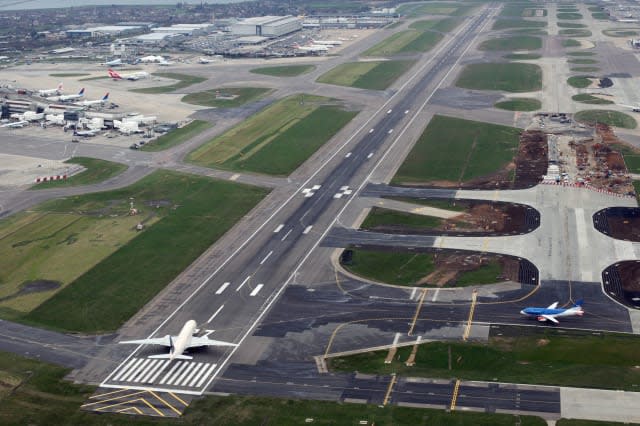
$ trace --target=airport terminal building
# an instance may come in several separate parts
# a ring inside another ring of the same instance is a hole
[[[268,16],[248,18],[238,22],[232,25],[231,30],[232,34],[236,35],[247,36],[279,37],[301,29],[302,25],[301,21],[296,17],[290,15],[286,16]]]

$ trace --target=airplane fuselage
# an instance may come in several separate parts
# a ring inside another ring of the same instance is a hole
[[[173,350],[170,356],[171,361],[176,357],[179,357],[189,346],[191,342],[192,337],[197,327],[197,323],[193,320],[188,320],[185,324],[179,333],[175,340],[173,344]]]

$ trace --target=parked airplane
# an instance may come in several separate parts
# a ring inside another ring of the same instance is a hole
[[[327,46],[317,45],[313,45],[301,46],[297,43],[294,43],[293,46],[296,49],[304,52],[315,53],[323,53],[328,52],[328,48]]]
[[[96,129],[92,130],[80,131],[76,131],[72,134],[75,136],[88,137],[92,137],[96,135],[96,133],[100,130],[94,130]]]
[[[172,359],[192,359],[192,357],[182,354],[185,350],[196,347],[211,346],[229,346],[234,347],[239,345],[232,343],[210,339],[206,335],[201,337],[193,336],[196,331],[197,325],[194,320],[188,320],[185,324],[177,336],[167,335],[163,337],[118,342],[121,344],[148,344],[165,346],[170,348],[170,352],[167,354],[149,356],[149,358]]]
[[[102,65],[113,67],[118,66],[122,66],[123,64],[122,59],[118,58],[119,59],[114,59],[114,60],[103,63]]]
[[[557,308],[558,302],[552,304],[546,308],[534,307],[527,307],[520,312],[521,314],[534,317],[539,321],[543,322],[548,320],[558,325],[559,321],[555,318],[569,316],[582,316],[584,313],[582,306],[583,304],[583,300],[579,300],[570,308]]]
[[[63,84],[61,81],[55,89],[46,89],[38,90],[38,94],[43,97],[46,97],[54,95],[60,95],[62,92],[63,88]]]
[[[5,128],[21,128],[28,124],[29,122],[25,120],[21,120],[23,121],[20,121],[4,124],[0,126],[0,127]]]
[[[199,64],[208,64],[213,62],[212,60],[202,57],[200,57],[198,61]]]
[[[103,98],[96,100],[86,100],[75,103],[73,104],[75,105],[82,106],[86,106],[101,105],[107,102],[109,96],[109,92],[107,92],[103,97]]]
[[[147,63],[159,63],[166,62],[165,58],[161,56],[149,55],[151,56],[147,56],[143,57],[137,59],[136,62]]]
[[[43,113],[38,113],[31,111],[25,111],[25,112],[21,114],[19,113],[15,113],[10,115],[10,117],[16,119],[20,121],[36,121],[44,119],[45,114]]]
[[[114,80],[120,80],[124,79],[129,80],[137,80],[149,77],[148,73],[143,71],[126,74],[120,74],[111,69],[108,69],[109,78],[110,77]]]
[[[53,98],[50,99],[53,101],[58,101],[63,102],[70,101],[81,98],[85,95],[84,94],[85,89],[83,87],[77,94],[67,95],[63,95]]]
[[[311,39],[311,42],[315,45],[337,46],[344,44],[341,42],[343,41],[333,40],[317,40]]]

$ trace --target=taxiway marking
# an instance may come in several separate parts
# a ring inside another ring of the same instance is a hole
[[[259,291],[263,288],[264,284],[258,284],[255,288],[250,294],[252,297],[257,295]]]
[[[282,238],[281,241],[284,241],[289,235],[292,231],[293,230],[289,230]]]
[[[247,278],[236,288],[236,292],[240,290],[249,280],[251,277],[251,275],[247,276]]]
[[[303,234],[308,234],[312,228],[312,225],[308,226],[307,226],[303,232]]]
[[[273,252],[273,250],[271,251],[264,257],[260,263],[260,265],[263,265],[272,254]]]
[[[277,233],[281,231],[284,226],[284,224],[281,224],[279,225],[275,228],[274,233]]]

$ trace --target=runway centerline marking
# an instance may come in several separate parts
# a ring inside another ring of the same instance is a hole
[[[225,290],[230,284],[230,282],[226,282],[222,284],[215,293],[217,295],[218,295],[222,294]]]
[[[260,283],[262,284],[258,284],[255,288],[250,294],[252,297],[257,295],[259,291],[263,288],[264,284]]]
[[[207,323],[210,323],[220,312],[224,307],[224,305],[221,305],[207,321]]]
[[[273,253],[273,250],[271,251],[264,257],[260,263],[260,265],[263,265],[267,260]]]
[[[284,226],[284,224],[281,224],[279,225],[275,228],[274,233],[277,233],[281,231]]]
[[[281,239],[281,241],[284,241],[289,235],[292,231],[292,229],[288,231]]]
[[[251,275],[247,276],[247,278],[236,288],[236,292],[240,290],[249,280],[251,277]]]

